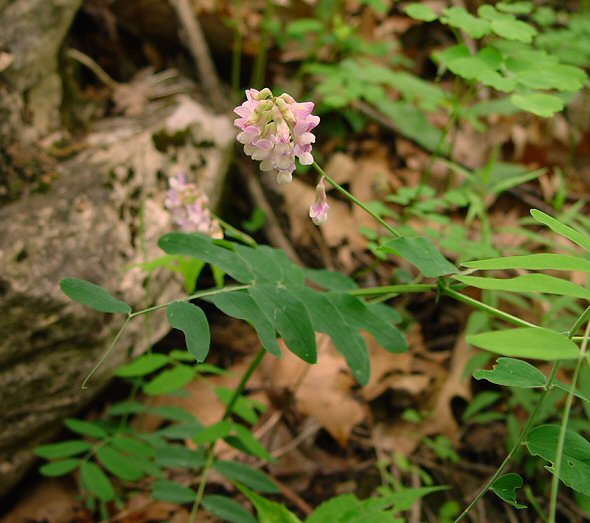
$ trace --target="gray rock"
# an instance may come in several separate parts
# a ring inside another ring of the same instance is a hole
[[[98,123],[86,139],[87,148],[73,159],[59,165],[59,175],[46,193],[29,195],[0,208],[0,369],[0,495],[5,494],[26,472],[35,460],[32,449],[60,431],[63,418],[76,412],[107,384],[114,368],[134,354],[140,353],[165,333],[168,327],[162,312],[150,315],[151,329],[146,329],[145,316],[132,321],[114,350],[90,381],[88,390],[81,390],[81,383],[108,346],[124,320],[123,316],[98,313],[69,301],[60,290],[57,283],[64,277],[84,278],[104,287],[136,309],[156,302],[162,303],[181,295],[180,282],[167,271],[155,272],[145,289],[146,275],[140,269],[123,270],[126,266],[161,255],[156,243],[159,236],[172,229],[171,219],[163,206],[168,174],[184,168],[210,197],[214,206],[218,201],[235,135],[229,117],[213,115],[185,95],[177,95],[164,101],[148,102],[141,116],[108,119]]]

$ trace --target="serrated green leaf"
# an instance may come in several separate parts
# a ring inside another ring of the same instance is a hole
[[[39,472],[44,476],[49,477],[57,477],[62,476],[68,474],[74,470],[79,467],[82,462],[78,459],[66,459],[64,460],[56,461],[51,463],[47,463],[39,468]]]
[[[412,3],[405,6],[403,10],[410,17],[422,21],[431,22],[437,19],[438,17],[434,11],[428,6],[420,3]]]
[[[547,226],[555,232],[575,243],[590,253],[590,238],[588,235],[584,234],[561,222],[555,218],[537,209],[531,209],[531,214],[535,220]]]
[[[83,440],[68,440],[51,444],[39,446],[34,449],[35,454],[46,459],[53,459],[70,457],[87,451],[91,449],[91,444]]]
[[[199,470],[205,463],[205,455],[203,449],[193,450],[183,446],[173,445],[167,445],[163,447],[157,448],[155,452],[155,461],[159,466],[169,468],[192,469]]]
[[[99,499],[106,502],[113,501],[116,496],[115,491],[109,479],[99,466],[91,462],[83,462],[80,468],[80,478],[83,486]]]
[[[362,329],[370,333],[375,339],[385,350],[395,353],[403,352],[407,350],[407,343],[400,331],[389,322],[384,320],[380,315],[374,314],[370,308],[361,300],[348,294],[330,292],[325,294],[326,298],[336,306],[344,317],[354,329]]]
[[[360,334],[351,325],[349,319],[344,316],[336,305],[324,295],[309,288],[303,288],[296,291],[308,310],[315,330],[329,335],[336,348],[345,358],[355,378],[360,385],[367,385],[370,375],[370,363],[366,343]]]
[[[229,293],[223,293],[206,297],[205,300],[212,302],[216,307],[229,316],[246,321],[253,325],[255,329],[263,347],[272,354],[278,357],[281,357],[281,349],[277,342],[275,329],[264,312],[250,295],[245,291],[238,291]]]
[[[259,307],[266,315],[289,349],[296,355],[308,363],[315,363],[317,359],[317,350],[314,330],[306,308],[299,298],[288,289],[265,285],[258,285],[249,289],[249,293]]]
[[[519,94],[512,95],[510,99],[513,105],[521,109],[532,113],[539,116],[548,118],[564,109],[564,104],[562,99],[556,96],[543,93],[538,93]]]
[[[466,262],[462,265],[468,268],[483,270],[527,269],[528,270],[560,270],[590,272],[590,260],[579,257],[559,254],[540,253],[538,254],[515,256],[511,256]]]
[[[184,387],[194,379],[196,372],[195,368],[181,364],[180,364],[172,368],[164,371],[159,374],[152,380],[143,386],[144,393],[148,395],[160,395],[167,394],[180,389]]]
[[[472,37],[478,39],[490,33],[491,29],[490,24],[485,20],[476,17],[467,12],[463,7],[451,7],[443,9],[443,14],[440,19],[442,23],[459,29],[465,32]]]
[[[396,254],[416,266],[425,277],[438,277],[458,272],[457,268],[445,258],[442,255],[439,251],[427,238],[417,236],[415,237],[401,237],[386,243],[379,249],[389,253]]]
[[[220,246],[220,244],[231,246],[232,244],[228,242],[222,243],[203,235],[182,233],[175,232],[162,236],[158,242],[159,247],[169,254],[178,254],[192,257],[209,263],[221,269],[237,281],[241,283],[251,283],[254,279],[254,275],[251,267],[235,254],[231,249]]]
[[[158,480],[153,483],[151,497],[156,500],[180,504],[185,504],[194,502],[196,494],[192,489],[174,481],[164,480]]]
[[[127,364],[123,365],[115,370],[115,375],[123,378],[144,376],[166,365],[170,360],[168,356],[163,354],[144,354]]]
[[[528,274],[511,278],[499,278],[468,276],[455,276],[455,279],[467,285],[481,289],[514,292],[527,292],[553,294],[590,300],[590,290],[567,280],[543,274]]]
[[[92,437],[97,439],[101,439],[107,436],[107,433],[98,423],[70,418],[67,418],[64,423],[70,430],[79,434]]]
[[[203,507],[213,514],[222,519],[222,521],[230,523],[257,523],[257,520],[246,510],[235,501],[232,499],[225,496],[217,495],[205,495],[202,501]]]
[[[493,492],[504,501],[518,509],[523,509],[528,507],[518,503],[516,497],[516,489],[523,487],[523,481],[521,476],[515,473],[508,473],[498,478],[490,487]]]
[[[566,431],[559,477],[564,484],[585,495],[590,496],[590,442],[580,435],[568,429]],[[558,425],[542,425],[528,432],[526,445],[532,456],[540,456],[553,464],[555,462],[557,445],[560,429]],[[554,473],[553,466],[547,467],[550,472]]]
[[[288,510],[284,505],[268,500],[254,492],[245,486],[237,484],[237,488],[250,500],[256,509],[259,523],[302,523],[297,517],[297,516]]]
[[[219,460],[214,463],[214,469],[227,478],[251,488],[262,493],[277,493],[279,490],[276,484],[265,474],[243,463]]]
[[[203,362],[208,354],[210,343],[210,333],[208,321],[202,309],[193,304],[181,301],[170,303],[166,309],[168,321],[171,327],[182,331],[185,337],[188,350],[198,362]]]
[[[88,281],[76,278],[65,278],[60,281],[60,288],[68,297],[74,301],[90,307],[98,311],[108,313],[130,313],[133,309],[126,303],[113,297],[108,291],[101,287]]]
[[[478,370],[473,373],[474,378],[479,380],[484,379],[498,385],[515,387],[520,388],[528,388],[545,387],[546,383],[546,378],[544,374],[532,365],[524,361],[511,358],[502,357],[498,359],[492,370]]]
[[[499,354],[510,357],[536,359],[551,361],[561,359],[576,359],[580,357],[577,345],[566,337],[548,329],[530,327],[532,328],[515,328],[498,331],[486,332],[467,336],[467,342],[477,347]]]
[[[143,476],[143,471],[134,463],[132,459],[128,457],[109,445],[98,447],[96,455],[105,469],[118,478],[128,481],[135,481],[139,479]]]

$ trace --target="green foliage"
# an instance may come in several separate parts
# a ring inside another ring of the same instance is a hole
[[[497,359],[497,363],[492,370],[479,370],[474,372],[473,375],[477,380],[484,379],[498,385],[522,388],[546,387],[546,378],[544,374],[532,365],[524,361],[511,358],[502,357]]]
[[[118,300],[101,287],[81,279],[73,278],[66,278],[60,281],[60,286],[63,292],[72,300],[92,308],[98,311],[108,313],[131,313],[131,307],[123,301]]]
[[[490,489],[494,491],[501,499],[518,509],[522,509],[527,508],[526,505],[519,504],[516,499],[516,489],[523,487],[523,480],[520,475],[513,473],[509,473],[499,478],[491,485]]]

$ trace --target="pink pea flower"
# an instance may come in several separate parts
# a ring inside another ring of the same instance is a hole
[[[281,184],[289,183],[296,167],[295,158],[303,165],[313,164],[312,145],[315,141],[315,136],[310,132],[319,124],[320,118],[311,114],[314,107],[312,102],[297,103],[289,94],[283,94],[275,98],[269,89],[265,88],[261,91],[250,89],[246,91],[247,100],[233,111],[238,115],[233,124],[241,130],[236,139],[244,145],[244,152],[253,159],[261,162],[260,166],[261,170],[271,172],[276,175],[277,182]]]
[[[181,173],[168,179],[170,188],[167,192],[165,203],[165,207],[169,210],[175,223],[185,232],[198,232],[218,239],[223,238],[223,233],[219,222],[212,217],[209,207],[208,197],[193,183],[187,183],[185,175]]]
[[[327,202],[326,193],[323,176],[316,187],[316,192],[315,199],[312,205],[310,206],[309,215],[315,225],[321,225],[327,221],[329,206]]]

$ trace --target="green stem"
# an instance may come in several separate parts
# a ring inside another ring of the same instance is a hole
[[[265,348],[261,348],[254,357],[233,393],[223,415],[222,420],[227,420],[232,414],[237,401],[241,397],[248,382],[254,372],[260,364],[266,352]],[[207,447],[206,459],[195,498],[189,518],[189,523],[194,523],[197,514],[203,498],[208,477],[214,462],[215,452],[214,452],[217,440]]]
[[[557,444],[555,462],[553,466],[553,474],[551,486],[550,501],[548,519],[548,523],[555,523],[557,507],[557,498],[560,478],[559,478],[563,456],[563,452],[569,417],[573,401],[574,393],[582,363],[585,359],[588,342],[588,337],[590,333],[590,322],[588,322],[586,328],[580,354],[576,364],[570,390],[567,396],[562,416],[559,435]],[[590,315],[590,308],[589,306],[580,318]]]
[[[243,10],[243,5],[241,0],[237,2],[236,10],[239,12],[238,20],[234,19],[234,37],[232,53],[232,58],[231,81],[232,91],[235,103],[238,103],[241,98],[240,88],[241,67],[243,40],[238,23],[237,21],[242,18]]]
[[[387,229],[395,238],[399,238],[401,236],[393,227],[386,223],[383,219],[370,209],[362,202],[355,197],[349,192],[327,175],[321,167],[314,161],[312,165],[320,175],[321,175],[338,191],[366,212]]]
[[[349,290],[348,293],[352,295],[364,297],[365,296],[371,297],[372,296],[377,296],[389,294],[395,295],[403,293],[413,293],[426,292],[436,290],[438,284],[434,283],[435,284],[405,284],[384,286],[380,287],[364,288],[357,288]]]
[[[257,89],[261,89],[264,80],[268,51],[268,23],[272,15],[273,5],[271,0],[266,0],[264,15],[262,23],[258,53],[254,64],[251,82],[252,86]]]
[[[221,288],[209,289],[198,291],[188,296],[180,298],[161,304],[160,304],[129,314],[129,319],[141,315],[164,308],[173,303],[180,301],[190,301],[190,300],[219,294],[227,292],[232,292],[247,289],[251,287],[251,285],[241,285],[229,286]]]

